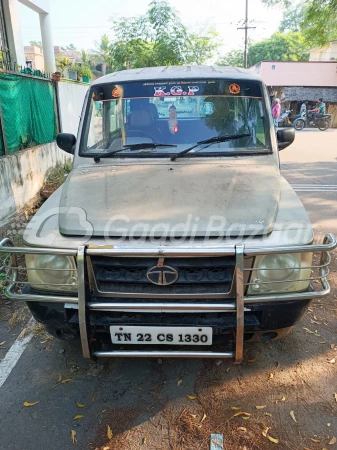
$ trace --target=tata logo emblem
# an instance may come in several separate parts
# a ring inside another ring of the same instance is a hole
[[[149,269],[146,274],[147,278],[151,283],[156,285],[165,286],[173,284],[178,280],[179,274],[177,270],[172,267],[163,264],[164,260],[163,258],[160,258],[157,265]]]

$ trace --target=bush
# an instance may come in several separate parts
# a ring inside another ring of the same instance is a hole
[[[74,70],[77,71],[78,75],[84,77],[92,78],[93,74],[89,66],[88,66],[84,64],[81,65],[77,64],[74,66]]]

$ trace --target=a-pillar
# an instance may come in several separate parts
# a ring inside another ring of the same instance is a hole
[[[46,73],[52,73],[56,71],[54,51],[50,14],[46,13],[39,13],[41,34],[43,50],[45,70]]]

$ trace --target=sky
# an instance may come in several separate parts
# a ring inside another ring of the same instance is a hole
[[[54,45],[66,46],[72,42],[79,49],[94,49],[94,41],[98,41],[101,35],[106,33],[113,39],[110,19],[123,16],[133,16],[144,14],[151,0],[50,0],[52,19]],[[222,41],[221,55],[233,49],[244,48],[244,31],[236,28],[242,25],[245,12],[245,0],[169,0],[170,4],[178,11],[184,24],[195,31],[206,25],[215,25]],[[265,7],[260,0],[249,0],[249,24],[257,28],[249,31],[249,36],[254,42],[270,36],[277,29],[282,16],[282,10]],[[30,10],[20,3],[20,15],[24,44],[28,45],[31,40],[41,41],[38,14]]]

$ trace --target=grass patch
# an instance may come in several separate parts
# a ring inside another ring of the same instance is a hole
[[[68,175],[72,169],[72,164],[68,161],[63,165],[59,165],[54,168],[49,170],[46,175],[45,185],[46,187],[51,186],[59,186],[63,184],[66,178],[66,175]]]

